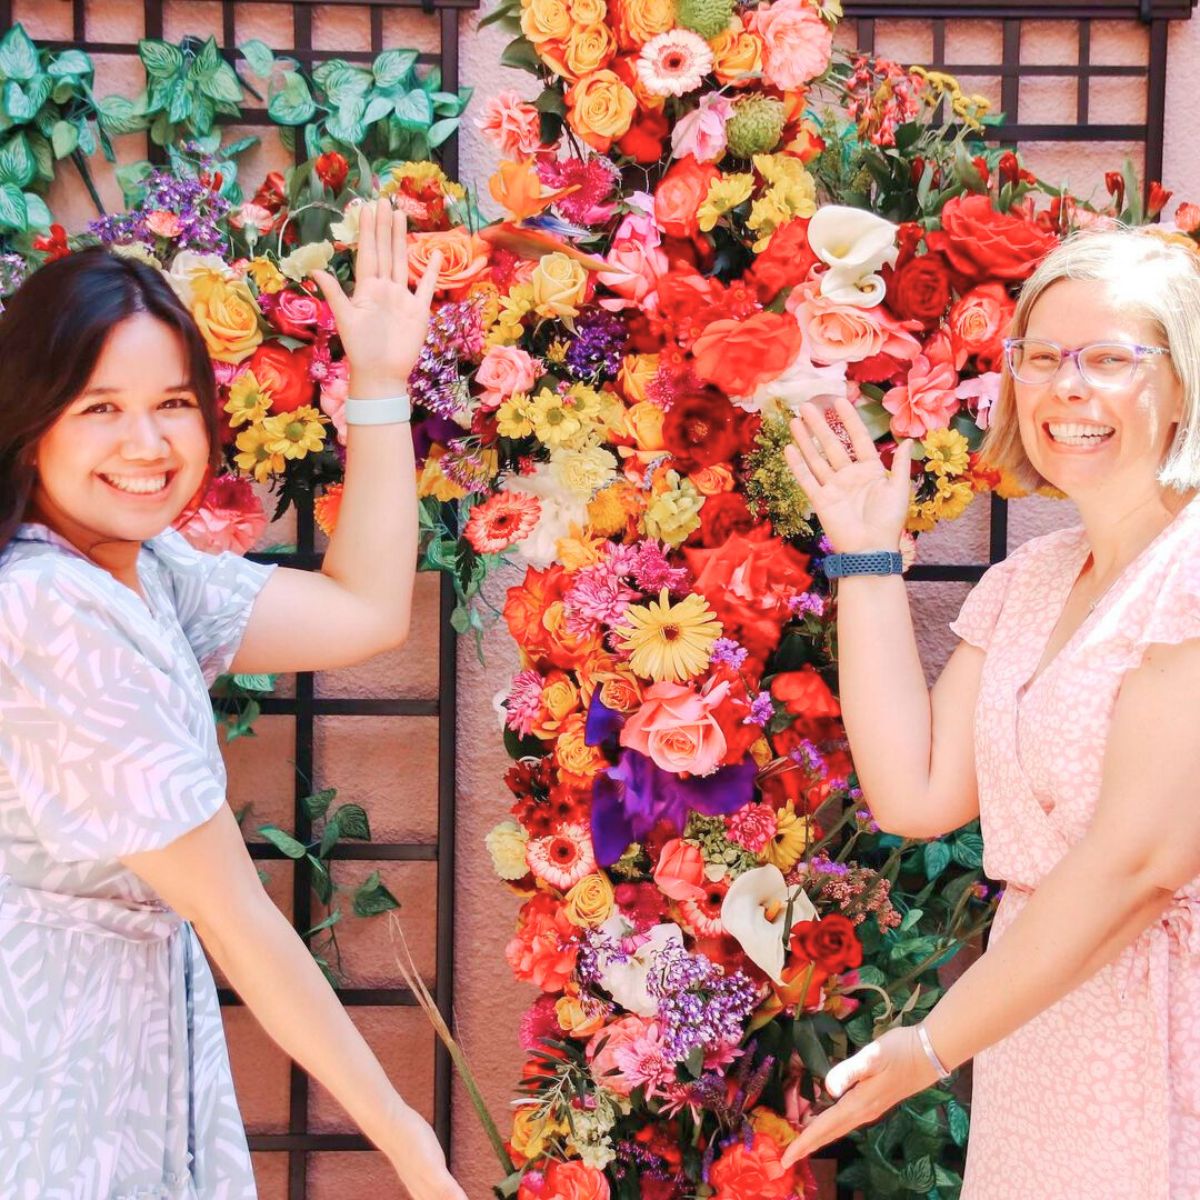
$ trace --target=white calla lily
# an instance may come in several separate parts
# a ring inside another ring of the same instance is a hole
[[[894,265],[898,255],[896,240],[897,227],[891,222],[865,210],[842,205],[827,205],[819,208],[809,222],[808,239],[813,252],[831,269],[821,276],[821,294],[836,302],[871,308],[882,300],[886,290],[882,279],[877,273],[883,265]]]
[[[726,932],[737,940],[749,958],[775,982],[780,983],[786,959],[786,942],[791,927],[802,921],[817,919],[816,909],[801,887],[790,889],[781,871],[775,866],[767,865],[747,872],[733,881],[723,901],[721,915]]]

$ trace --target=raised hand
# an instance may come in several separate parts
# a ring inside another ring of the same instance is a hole
[[[884,467],[867,428],[851,402],[840,396],[833,405],[850,438],[853,458],[827,423],[822,409],[815,404],[805,404],[790,426],[795,443],[785,448],[785,458],[815,510],[822,527],[838,553],[858,553],[897,549],[909,511],[911,440],[899,444],[890,474]]]
[[[364,204],[360,214],[360,235],[355,264],[354,294],[348,297],[335,276],[325,271],[312,272],[330,307],[349,363],[351,395],[364,398],[403,391],[410,371],[416,362],[425,337],[441,259],[440,251],[433,252],[418,287],[410,291],[405,214],[393,208],[390,200],[382,199]]]

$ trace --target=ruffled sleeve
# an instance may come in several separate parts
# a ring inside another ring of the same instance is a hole
[[[950,625],[951,631],[960,639],[983,650],[987,650],[1006,598],[1016,567],[1016,556],[1011,556],[990,567],[967,596],[956,619]]]
[[[145,543],[157,561],[162,581],[172,599],[182,628],[208,684],[228,669],[242,640],[255,600],[270,576],[278,567],[274,564],[257,564],[233,552],[210,554],[195,549],[177,532],[169,531]]]
[[[109,860],[164,847],[217,812],[225,797],[225,778],[207,706],[199,706],[185,684],[172,677],[167,664],[151,660],[87,589],[43,571],[9,572],[0,591],[0,759],[26,809],[36,835],[53,857],[64,862]]]

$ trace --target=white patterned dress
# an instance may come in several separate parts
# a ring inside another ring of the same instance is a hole
[[[118,860],[124,855],[161,848],[214,815],[225,800],[225,776],[206,687],[233,659],[255,598],[272,570],[231,554],[203,555],[172,531],[143,544],[137,569],[146,601],[42,525],[26,524],[0,556],[0,1196],[5,1200],[248,1200],[256,1195],[248,1148],[234,1092],[214,982],[195,932]]]

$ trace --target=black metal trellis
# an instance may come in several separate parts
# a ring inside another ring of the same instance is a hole
[[[321,715],[437,717],[438,737],[437,842],[338,844],[330,856],[336,859],[381,862],[434,862],[437,867],[435,1000],[448,1021],[452,1020],[454,954],[456,638],[450,623],[455,597],[448,575],[439,580],[438,698],[318,698],[312,673],[297,673],[294,697],[269,697],[261,703],[263,714],[291,715],[295,721],[294,820],[298,839],[308,840],[313,830],[301,801],[312,790],[315,722]],[[319,0],[266,0],[291,5],[294,46],[272,48],[307,65],[330,57],[365,63],[385,49],[383,15],[387,9],[417,10],[438,22],[440,51],[418,55],[419,64],[441,66],[443,90],[456,91],[459,85],[458,13],[478,7],[479,0],[380,0],[376,3],[326,0],[322,3],[370,10],[370,45],[356,50],[320,50],[313,45],[313,7]],[[372,1145],[360,1135],[309,1132],[309,1077],[293,1063],[290,1067],[288,1132],[249,1135],[250,1150],[288,1155],[288,1200],[306,1200],[309,1152],[372,1150]],[[136,56],[137,43],[88,39],[88,0],[71,0],[72,30],[70,41],[38,40],[51,49],[77,47],[92,54]],[[452,1066],[444,1047],[435,1039],[434,1080],[434,1127],[448,1155],[450,1150]],[[311,501],[297,508],[297,550],[291,554],[250,557],[305,569],[319,568],[322,557],[315,544],[315,525]],[[338,994],[344,1005],[382,1007],[416,1006],[408,988],[344,988]],[[306,859],[293,863],[293,924],[301,931],[313,925],[310,872]],[[238,32],[238,0],[220,0],[221,32],[218,41],[227,60],[234,61]],[[161,38],[164,33],[164,0],[143,0],[144,37]],[[233,123],[240,127],[277,128],[263,107],[245,107]],[[457,136],[439,146],[438,159],[451,178],[458,176]],[[254,859],[290,861],[270,843],[249,844]],[[13,25],[13,0],[0,0],[0,34]],[[240,1003],[230,988],[219,992],[222,1006]],[[162,160],[160,148],[148,146],[150,158]],[[302,138],[297,138],[297,161],[304,158]]]

